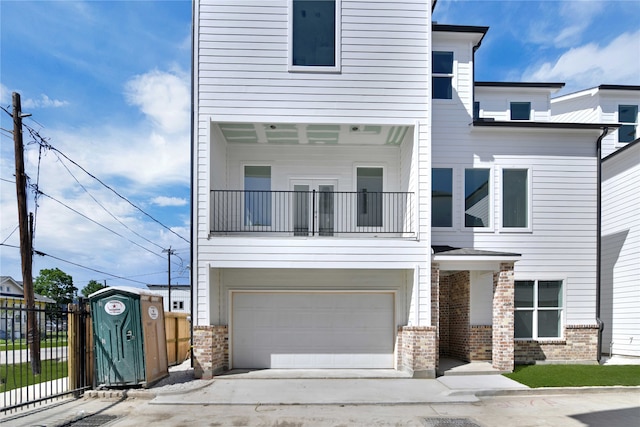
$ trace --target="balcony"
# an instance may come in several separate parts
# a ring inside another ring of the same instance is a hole
[[[211,190],[211,210],[212,214],[211,231],[212,235],[258,235],[262,233],[271,233],[271,235],[309,237],[346,237],[356,235],[360,237],[383,237],[412,238],[416,237],[415,226],[414,193],[404,192],[345,192],[323,191],[320,185],[320,190],[306,191],[267,191]]]

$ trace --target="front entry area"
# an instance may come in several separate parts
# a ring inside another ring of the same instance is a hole
[[[394,369],[395,316],[395,293],[386,291],[231,291],[230,360],[233,369],[287,368],[294,369],[345,369],[370,368]]]

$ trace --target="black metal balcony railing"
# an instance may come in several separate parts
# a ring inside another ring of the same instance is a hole
[[[281,233],[297,236],[333,236],[344,234],[362,233],[391,235],[401,237],[411,237],[415,234],[414,225],[414,193],[402,192],[339,192],[315,191],[255,191],[233,190],[211,190],[211,209],[212,215],[211,232],[215,234],[264,232]]]

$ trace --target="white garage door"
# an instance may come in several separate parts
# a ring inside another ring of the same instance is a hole
[[[348,293],[326,292],[233,292],[232,297],[232,368],[393,368],[394,336],[394,294],[387,292],[368,292]]]

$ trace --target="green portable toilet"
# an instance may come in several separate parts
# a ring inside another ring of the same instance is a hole
[[[163,296],[142,289],[127,287],[108,287],[89,295],[92,319],[94,339],[95,368],[94,385],[98,387],[148,386],[168,375],[168,366],[163,301]]]

